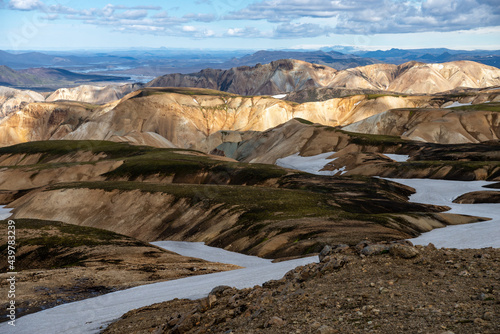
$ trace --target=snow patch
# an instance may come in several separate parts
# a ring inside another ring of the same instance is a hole
[[[327,163],[334,161],[336,158],[329,159],[327,158],[337,152],[328,152],[317,155],[306,157],[300,156],[299,153],[286,157],[278,159],[277,158],[276,165],[286,168],[294,169],[299,170],[313,174],[320,175],[334,175],[339,171],[321,171]]]
[[[7,208],[4,206],[0,206],[0,220],[8,219],[12,214],[11,212],[13,210],[9,208]]]
[[[271,97],[278,99],[284,99],[282,98],[286,97],[287,94],[277,94],[279,95],[274,95]]]
[[[456,107],[465,106],[472,105],[472,102],[466,103],[461,103],[454,101],[456,102],[454,102],[450,105],[443,108],[449,108]]]
[[[395,161],[400,162],[405,162],[409,160],[410,156],[408,155],[390,154],[388,154],[384,153],[384,155]]]
[[[451,208],[447,213],[451,213],[489,218],[492,219],[488,221],[470,224],[448,226],[444,228],[435,229],[429,232],[424,233],[420,236],[411,240],[414,244],[425,245],[432,242],[436,247],[456,248],[478,248],[491,247],[500,248],[500,204],[460,204],[452,203],[453,200],[463,194],[474,191],[495,191],[495,189],[484,188],[485,185],[496,183],[497,182],[479,181],[455,181],[428,179],[388,179],[396,182],[415,188],[416,193],[410,196],[410,201],[420,203],[438,205],[444,205]]]

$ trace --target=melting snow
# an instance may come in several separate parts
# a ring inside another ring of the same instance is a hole
[[[281,99],[285,97],[286,97],[287,94],[280,94],[276,95],[273,95],[272,97],[277,99]]]
[[[456,107],[465,106],[472,105],[472,102],[466,103],[461,103],[454,101],[456,102],[454,102],[450,105],[443,108],[449,108]]]
[[[5,333],[14,332],[18,334],[70,333],[74,334],[83,333],[97,333],[101,331],[100,327],[108,324],[130,310],[177,298],[184,298],[195,299],[207,296],[214,287],[221,285],[227,285],[242,289],[252,287],[273,279],[280,279],[289,271],[301,265],[317,262],[317,256],[273,263],[268,260],[237,254],[211,247],[206,246],[201,243],[175,242],[162,242],[155,242],[155,244],[183,255],[207,259],[212,258],[223,263],[230,263],[239,265],[246,264],[247,268],[225,272],[196,276],[175,280],[145,285],[67,304],[24,316],[16,320],[16,327],[11,331],[11,326],[6,323],[0,324],[0,332]]]
[[[5,206],[0,206],[0,220],[3,220],[9,218],[11,216],[11,212],[10,212],[12,209],[5,208]]]
[[[444,228],[435,229],[411,240],[415,244],[426,245],[431,242],[438,247],[455,248],[476,248],[491,247],[500,248],[500,204],[458,204],[452,203],[453,200],[463,194],[474,191],[494,191],[495,189],[483,188],[484,185],[495,183],[496,182],[478,181],[456,181],[425,179],[389,179],[391,180],[415,188],[417,192],[410,197],[410,201],[427,204],[442,205],[446,205],[452,209],[447,213],[452,213],[491,218],[492,220],[476,223],[461,225],[448,226]]]
[[[409,155],[390,154],[388,154],[384,153],[384,155],[395,161],[400,162],[405,162],[409,160]]]
[[[335,160],[335,158],[331,159],[327,158],[337,152],[326,152],[318,155],[306,157],[301,156],[297,153],[293,155],[276,160],[276,165],[286,168],[295,169],[318,175],[335,175],[339,170],[331,171],[319,171],[324,168],[324,166],[330,162]]]

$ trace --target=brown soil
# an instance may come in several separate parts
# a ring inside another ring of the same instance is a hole
[[[211,262],[179,255],[149,244],[140,242],[129,237],[113,234],[113,239],[102,242],[96,238],[89,239],[88,243],[97,243],[97,245],[70,247],[58,244],[65,242],[70,243],[81,237],[77,234],[65,233],[58,229],[61,223],[55,222],[45,222],[49,226],[34,228],[22,228],[23,221],[16,219],[16,292],[17,317],[61,304],[76,301],[135,286],[191,276],[235,269],[240,267],[232,265]],[[0,290],[6,291],[10,275],[2,264],[0,279]],[[0,321],[9,320],[5,317],[7,304],[1,301]],[[0,237],[0,247],[6,247],[7,234]],[[51,240],[57,240],[54,246],[47,246]],[[69,227],[73,229],[82,229],[82,227]],[[83,228],[84,234],[89,228]]]
[[[129,312],[106,329],[105,333],[341,333],[500,333],[500,250],[491,248],[478,250],[437,249],[431,245],[426,247],[398,244],[372,245],[361,250],[366,244],[354,247],[339,247],[327,254],[320,263],[297,268],[286,274],[283,279],[266,283],[261,287],[239,290],[228,287],[215,288],[208,297],[200,300],[173,300]],[[363,255],[377,252],[383,254],[373,255]]]

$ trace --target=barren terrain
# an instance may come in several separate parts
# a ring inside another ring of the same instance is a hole
[[[411,247],[406,244],[372,245],[365,241],[354,247],[334,246],[332,252],[320,255],[321,262],[297,268],[289,272],[283,279],[266,283],[262,287],[240,290],[229,287],[218,287],[206,298],[199,300],[175,300],[150,306],[129,312],[106,329],[103,333],[164,333],[403,333],[437,333],[441,334],[498,333],[500,329],[500,253],[498,249],[463,250],[449,249],[437,249],[431,245]]]

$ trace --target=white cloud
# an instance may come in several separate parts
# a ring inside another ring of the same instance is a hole
[[[182,17],[188,20],[203,22],[211,22],[216,20],[216,19],[215,15],[211,14],[206,14],[200,13],[198,14],[190,13],[185,15]]]
[[[183,26],[182,29],[183,31],[188,32],[193,32],[197,31],[196,27],[192,26]]]
[[[497,0],[421,0],[409,1],[387,0],[338,0],[334,1],[326,0],[265,0],[250,5],[243,9],[229,13],[224,18],[228,20],[265,20],[272,23],[284,23],[289,24],[304,18],[311,18],[311,24],[316,24],[313,20],[329,18],[334,20],[330,28],[326,25],[323,33],[352,34],[402,33],[469,30],[481,27],[500,26],[500,7]],[[305,26],[301,27],[291,26],[292,31],[296,31],[299,38],[304,32]],[[287,33],[277,25],[278,36],[282,36]],[[309,28],[313,32],[320,30]]]
[[[121,13],[117,14],[116,15],[117,18],[130,19],[139,19],[144,18],[148,15],[148,11],[143,9],[139,10],[127,10]]]
[[[27,11],[38,9],[43,7],[44,5],[41,1],[37,0],[11,0],[9,3],[9,8],[14,10],[18,10]]]

